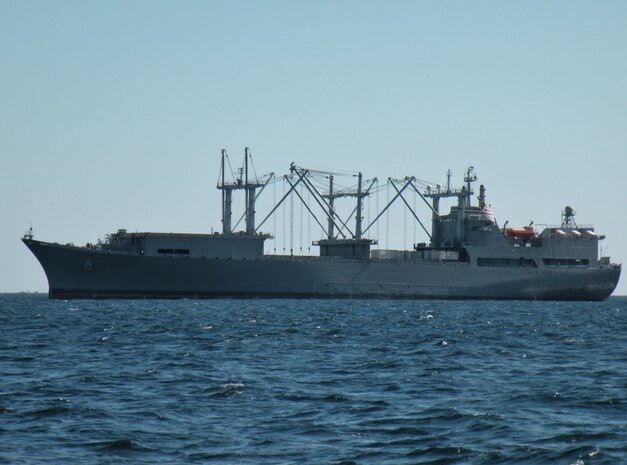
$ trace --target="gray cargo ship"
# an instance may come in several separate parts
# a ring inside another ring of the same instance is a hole
[[[291,187],[258,226],[255,221],[255,202],[273,175],[264,180],[249,177],[249,154],[247,149],[244,166],[233,180],[227,182],[224,150],[218,187],[222,193],[222,232],[209,234],[129,232],[123,229],[107,236],[104,241],[83,246],[65,245],[35,240],[31,229],[22,239],[42,265],[48,280],[50,298],[185,298],[236,297],[460,299],[604,300],[615,290],[622,266],[610,262],[609,257],[599,257],[599,243],[604,237],[597,234],[592,226],[577,226],[572,208],[565,207],[560,224],[537,231],[531,225],[518,228],[499,227],[486,201],[485,188],[480,186],[477,205],[472,205],[474,174],[472,168],[467,169],[462,189],[450,188],[450,171],[446,186],[427,186],[421,190],[415,177],[389,181],[397,193],[369,225],[363,226],[363,199],[367,197],[374,182],[363,182],[359,172],[355,191],[335,190],[333,174],[292,166],[284,179]],[[314,244],[319,247],[319,256],[265,254],[264,243],[271,235],[259,232],[260,227],[290,195],[302,201],[310,215],[327,234]],[[376,242],[365,235],[391,205],[400,199],[429,237],[429,243],[416,244],[409,250],[379,250],[372,247]],[[245,230],[236,232],[231,226],[233,195],[239,189],[245,194]],[[425,226],[407,200],[408,191],[418,195],[430,209],[431,228]],[[334,202],[341,197],[355,198],[354,227],[340,217]],[[328,183],[323,191],[311,181],[314,174],[323,174]],[[440,213],[440,200],[448,198],[454,202],[447,213]],[[306,192],[315,201],[309,206],[300,192]],[[321,212],[327,218],[321,222],[318,218]]]

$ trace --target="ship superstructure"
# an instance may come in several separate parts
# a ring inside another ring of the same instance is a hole
[[[589,225],[576,225],[572,207],[565,207],[560,225],[544,227],[539,233],[532,225],[515,228],[500,227],[486,201],[486,188],[480,185],[477,205],[472,205],[473,185],[477,179],[472,166],[466,170],[462,189],[451,188],[451,175],[449,170],[446,186],[419,183],[414,176],[387,180],[395,194],[369,223],[364,222],[363,203],[378,183],[376,178],[364,180],[361,173],[354,174],[357,184],[354,189],[336,189],[335,173],[291,165],[289,173],[282,178],[289,188],[257,225],[255,204],[259,196],[275,178],[273,173],[260,177],[252,176],[249,168],[250,154],[246,148],[244,166],[227,180],[227,154],[222,151],[218,188],[222,194],[222,232],[209,234],[131,232],[121,229],[97,243],[80,246],[54,244],[35,240],[31,232],[21,238],[41,263],[48,279],[50,298],[300,297],[514,299],[570,300],[604,300],[614,291],[622,269],[607,257],[599,257],[599,241],[604,239]],[[326,236],[313,243],[319,248],[319,255],[264,254],[264,244],[272,235],[261,232],[261,228],[289,198],[293,203],[295,197]],[[395,202],[402,203],[429,240],[405,250],[372,249],[378,242],[366,235]],[[431,228],[421,218],[406,196],[411,191],[422,200],[431,213]],[[244,214],[233,224],[233,195],[239,191],[244,193]],[[347,216],[341,215],[336,202],[340,199],[354,199],[355,205]],[[454,200],[448,212],[441,212],[441,199]],[[315,175],[327,182],[323,189],[313,181]],[[241,220],[245,220],[244,230],[234,231]]]

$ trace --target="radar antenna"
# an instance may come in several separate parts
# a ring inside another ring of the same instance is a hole
[[[486,205],[486,196],[485,194],[486,190],[483,184],[481,184],[480,187],[480,195],[478,196],[479,206],[481,209],[485,209]]]
[[[566,206],[562,215],[562,228],[567,229],[574,229],[578,227],[574,219],[576,212],[570,206]]]
[[[467,186],[466,193],[467,197],[465,201],[466,206],[471,206],[471,197],[473,193],[471,186],[473,182],[477,181],[477,176],[474,170],[474,166],[469,166],[464,177],[464,181],[465,181]]]

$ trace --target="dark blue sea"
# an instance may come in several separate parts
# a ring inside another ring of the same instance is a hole
[[[492,464],[627,464],[627,298],[617,297],[603,303],[455,301],[314,300],[51,301],[41,295],[0,294],[0,463],[33,464]]]

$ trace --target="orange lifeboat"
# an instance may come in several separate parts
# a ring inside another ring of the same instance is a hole
[[[510,237],[531,238],[536,234],[532,226],[525,226],[520,228],[510,228],[506,229],[506,236]]]

